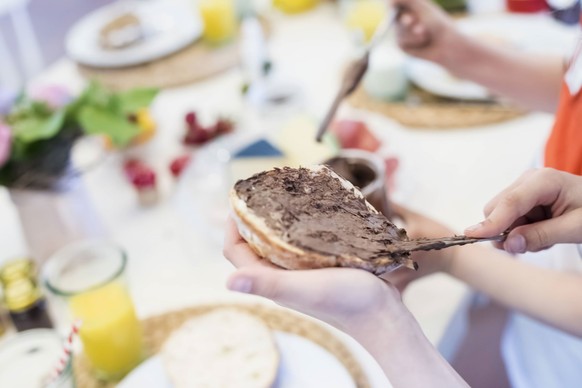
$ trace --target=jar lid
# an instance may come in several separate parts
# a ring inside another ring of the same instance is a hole
[[[5,287],[4,295],[6,304],[9,310],[13,312],[16,312],[24,310],[36,303],[40,298],[40,292],[38,288],[31,279],[22,278],[13,281],[7,284]]]
[[[9,282],[23,278],[34,278],[36,270],[34,263],[29,259],[23,258],[10,261],[0,268],[0,281],[4,284],[5,288]]]

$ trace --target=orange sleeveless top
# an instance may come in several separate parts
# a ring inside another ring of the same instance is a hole
[[[545,166],[572,173],[578,175],[582,175],[582,91],[578,90],[573,96],[566,82],[568,78],[569,72],[582,71],[582,67],[575,65],[582,60],[582,40],[579,42],[570,62],[562,87],[559,104],[552,132],[546,144],[545,155]]]
[[[579,91],[575,96],[572,96],[569,89],[564,82],[561,93],[559,105],[553,129],[545,147],[545,166],[572,173],[578,175],[582,175],[582,92]]]

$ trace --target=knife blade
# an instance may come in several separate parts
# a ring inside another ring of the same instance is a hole
[[[343,100],[354,92],[360,83],[368,68],[371,51],[393,27],[398,19],[400,13],[400,9],[396,8],[390,17],[385,19],[377,29],[361,58],[351,63],[345,74],[338,92],[319,127],[316,137],[316,142],[321,142],[322,139]]]
[[[388,248],[391,254],[395,254],[418,251],[438,250],[448,248],[454,246],[459,246],[481,242],[494,241],[500,242],[504,241],[509,233],[509,230],[500,235],[483,238],[476,238],[468,237],[463,235],[450,237],[415,239],[407,241],[396,241],[390,244]]]

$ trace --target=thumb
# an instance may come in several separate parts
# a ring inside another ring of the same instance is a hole
[[[303,283],[300,278],[293,280],[298,274],[291,271],[277,270],[266,267],[247,267],[239,270],[232,275],[227,282],[227,286],[230,290],[264,297],[281,304],[288,305],[294,305],[298,301],[305,303],[312,299],[314,295],[310,291],[313,287]]]
[[[510,253],[524,253],[528,251],[535,252],[548,248],[558,243],[578,243],[582,241],[582,224],[579,222],[582,217],[582,212],[571,212],[559,217],[517,227],[511,231],[503,245],[504,249]]]

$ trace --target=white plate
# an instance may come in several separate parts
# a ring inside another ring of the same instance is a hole
[[[281,332],[275,332],[276,341],[281,354],[281,361],[275,388],[319,388],[323,387],[346,388],[355,388],[355,383],[348,372],[338,359],[318,345],[300,336]],[[160,355],[148,359],[127,376],[118,386],[118,388],[141,388],[145,387],[166,388],[174,387],[166,374]]]
[[[419,87],[435,95],[445,97],[464,100],[487,100],[491,99],[491,95],[487,89],[473,82],[457,78],[452,75],[444,68],[432,62],[415,58],[410,60],[407,67],[407,73],[410,80]]]
[[[201,36],[203,26],[200,18],[196,11],[194,1],[182,0],[158,0],[142,1],[132,0],[117,2],[99,9],[89,14],[79,21],[69,30],[66,40],[66,49],[69,56],[77,62],[95,67],[112,68],[135,65],[151,61],[178,51],[191,43]],[[151,32],[150,36],[142,41],[123,49],[115,50],[105,50],[99,43],[99,34],[104,25],[122,14],[132,12],[144,23]]]
[[[567,56],[572,50],[576,42],[578,29],[561,24],[546,15],[499,14],[495,15],[470,17],[458,21],[459,28],[468,35],[491,41],[497,41],[510,47],[526,52]],[[472,82],[459,79],[451,75],[447,70],[436,64],[411,57],[408,67],[409,78],[418,86],[434,94],[445,97],[467,100],[484,100],[492,98],[487,89]]]

